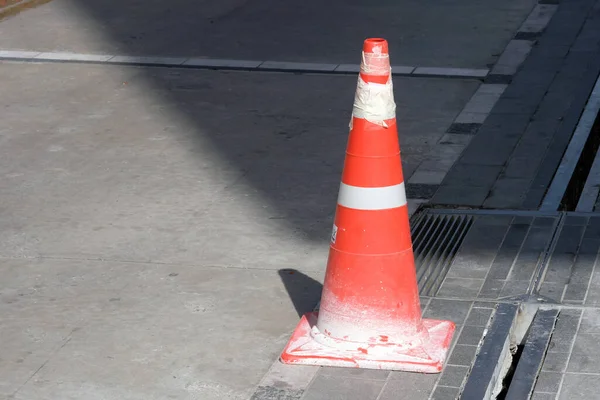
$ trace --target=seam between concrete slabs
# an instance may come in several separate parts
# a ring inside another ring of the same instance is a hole
[[[585,375],[596,376],[600,376],[600,373],[581,372],[570,372],[566,371],[563,373],[561,374],[568,375]]]
[[[316,63],[299,62],[240,60],[234,59],[220,59],[191,57],[169,57],[148,55],[140,56],[115,55],[111,54],[91,54],[60,52],[47,52],[0,49],[0,61],[38,62],[77,63],[166,67],[173,67],[199,69],[238,70],[272,72],[346,74],[357,74],[360,68],[359,64]],[[392,74],[398,76],[431,77],[469,79],[483,79],[489,74],[489,69],[457,68],[450,67],[404,66],[392,65]]]
[[[0,255],[0,260],[52,260],[85,261],[103,263],[107,262],[111,263],[128,264],[165,265],[163,266],[184,267],[194,267],[201,268],[222,269],[248,270],[259,271],[275,271],[277,270],[267,268],[245,267],[239,267],[231,265],[205,265],[162,262],[158,261],[128,260],[123,260],[107,258],[103,259],[99,258],[69,257],[37,256],[17,257],[4,256]],[[310,272],[321,273],[323,269],[317,269],[313,270],[309,269],[304,269],[303,272]]]

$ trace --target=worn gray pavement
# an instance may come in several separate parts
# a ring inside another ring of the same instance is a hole
[[[0,399],[237,399],[241,400],[396,399],[455,399],[462,390],[497,303],[524,295],[541,293],[562,309],[534,398],[592,398],[598,389],[586,350],[598,329],[596,296],[598,237],[595,219],[575,220],[558,216],[468,216],[465,232],[448,258],[442,281],[422,301],[424,316],[453,320],[459,327],[443,374],[427,375],[344,369],[289,367],[275,361],[300,317],[319,301],[356,80],[355,76],[130,67],[105,64],[10,62],[0,61],[0,195]],[[366,1],[290,4],[278,2],[116,2],[55,0],[0,22],[0,50],[194,57],[357,64],[363,38],[382,35],[390,41],[393,64],[420,67],[490,68],[486,79],[398,77],[394,80],[404,170],[411,210],[430,199],[440,205],[512,208],[527,197],[499,178],[504,168],[530,175],[510,178],[540,193],[546,188],[570,136],[565,122],[560,135],[543,135],[554,154],[538,148],[528,129],[530,116],[544,100],[551,109],[561,98],[574,116],[586,102],[586,88],[596,69],[598,2],[588,0],[554,3],[468,1],[452,2]],[[537,93],[523,106],[520,93]],[[585,258],[573,255],[585,246]],[[477,153],[483,162],[470,162]],[[426,242],[416,233],[416,244]]]
[[[300,314],[318,302],[345,143],[355,78],[210,71],[145,70],[129,67],[4,63],[0,67],[5,78],[2,101],[1,168],[2,213],[1,217],[2,321],[0,325],[3,353],[0,371],[0,394],[18,399],[54,398],[186,398],[201,399],[248,398],[285,343]],[[473,81],[404,78],[395,80],[397,102],[406,118],[399,124],[404,135],[407,178],[437,141],[478,85]],[[290,276],[283,269],[299,270]]]
[[[493,64],[535,3],[531,0],[509,0],[500,3],[492,0],[447,1],[339,0],[324,3],[316,0],[293,3],[283,3],[277,0],[175,1],[140,1],[54,0],[49,4],[29,11],[0,24],[0,48],[91,53],[122,53],[136,55],[198,56],[258,60],[355,63],[364,37],[383,36],[389,39],[393,63],[400,65],[478,68]]]
[[[561,3],[543,35],[538,38],[529,56],[515,75],[509,78],[513,81],[502,95],[486,120],[477,126],[477,134],[443,181],[432,201],[439,204],[492,208],[525,209],[538,209],[577,124],[600,71],[600,4],[590,0],[578,0]],[[498,74],[495,78],[508,78]]]
[[[63,64],[2,64],[3,74],[12,87],[3,98],[3,156],[0,161],[6,177],[3,181],[4,206],[32,209],[48,216],[36,219],[9,213],[15,228],[3,229],[2,251],[9,256],[63,256],[84,255],[142,261],[197,263],[199,259],[225,266],[245,259],[244,266],[265,266],[265,259],[292,262],[308,249],[296,247],[297,239],[324,253],[323,242],[329,236],[343,161],[356,77],[151,69]],[[403,147],[404,170],[407,179],[431,151],[440,148],[457,155],[463,148],[440,142],[453,118],[476,89],[477,81],[397,78],[395,84]],[[249,240],[263,230],[271,240],[259,246],[270,255],[249,256],[257,244]],[[259,226],[240,224],[239,218],[255,219]],[[321,269],[322,259],[318,258],[305,267]],[[24,236],[23,229],[31,228],[36,240]],[[82,241],[82,233],[93,233],[94,239]],[[227,238],[230,248],[214,247]]]

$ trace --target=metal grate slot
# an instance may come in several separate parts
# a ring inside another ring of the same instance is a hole
[[[435,296],[445,277],[457,252],[473,221],[473,216],[469,215],[435,214],[423,213],[412,221],[412,234],[418,285],[420,294],[424,296]]]

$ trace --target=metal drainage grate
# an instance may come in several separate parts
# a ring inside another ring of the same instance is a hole
[[[445,277],[459,248],[473,221],[473,215],[431,214],[425,212],[417,214],[411,222],[411,233],[413,244],[419,292],[421,296],[435,296]]]

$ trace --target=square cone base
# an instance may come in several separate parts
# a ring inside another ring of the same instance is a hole
[[[451,342],[455,327],[454,322],[428,319],[421,320],[429,333],[429,341],[421,346],[408,346],[400,344],[368,344],[351,349],[326,346],[314,340],[311,334],[312,327],[316,325],[318,312],[312,312],[304,315],[280,357],[281,362],[288,364],[363,368],[368,369],[378,369],[426,373],[438,373],[442,370]]]

